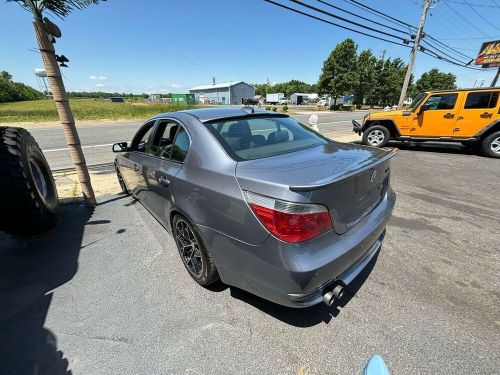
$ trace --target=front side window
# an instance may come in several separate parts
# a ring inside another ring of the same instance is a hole
[[[172,120],[163,120],[159,122],[149,153],[149,154],[167,160],[179,162],[183,163],[190,145],[190,140],[186,130],[178,123]]]
[[[231,157],[238,161],[256,159],[293,152],[326,144],[328,140],[291,118],[287,117],[270,117],[256,116],[227,120],[223,120],[206,123],[207,128],[208,128]]]
[[[131,150],[141,152],[146,152],[148,146],[149,138],[154,127],[155,121],[151,121],[142,126],[137,133],[133,140],[131,144]]]
[[[152,143],[149,152],[150,155],[160,157],[164,159],[169,159],[173,143],[174,143],[175,136],[179,126],[177,123],[170,120],[163,120],[159,122],[159,123]]]
[[[413,101],[409,107],[410,110],[412,110],[419,106],[427,94],[428,93],[420,93]]]
[[[428,110],[449,110],[454,108],[458,96],[457,92],[452,94],[436,94],[429,97],[425,104],[429,106]]]
[[[496,108],[498,100],[499,95],[499,91],[485,91],[481,92],[472,92],[468,94],[465,104],[464,109],[481,109]]]

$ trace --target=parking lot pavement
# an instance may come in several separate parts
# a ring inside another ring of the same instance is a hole
[[[393,161],[391,175],[399,199],[379,257],[353,284],[339,306],[329,308],[323,305],[301,310],[280,307],[237,289],[218,284],[209,290],[198,286],[184,270],[173,241],[141,205],[129,197],[115,196],[103,199],[93,213],[77,205],[65,205],[60,226],[48,234],[29,239],[19,239],[0,234],[0,363],[5,374],[77,374],[361,374],[365,362],[376,352],[384,358],[393,374],[496,374],[500,365],[499,258],[500,213],[498,209],[499,161],[466,154],[461,149],[438,146],[406,146]]]

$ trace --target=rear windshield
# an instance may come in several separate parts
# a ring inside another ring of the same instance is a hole
[[[211,131],[231,157],[238,161],[258,159],[292,152],[314,147],[328,143],[327,139],[291,118],[287,117],[260,117],[247,117],[206,123],[207,128]]]

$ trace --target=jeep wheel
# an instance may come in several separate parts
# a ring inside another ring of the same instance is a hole
[[[33,234],[53,227],[57,222],[59,205],[56,187],[50,169],[42,152],[35,140],[27,130],[13,127],[0,127],[0,230],[15,234]]]
[[[364,144],[376,147],[383,147],[387,145],[389,141],[390,135],[389,131],[386,127],[378,125],[370,127],[364,131],[362,140]]]
[[[484,154],[490,157],[499,158],[500,158],[500,131],[491,134],[482,141],[482,150]]]

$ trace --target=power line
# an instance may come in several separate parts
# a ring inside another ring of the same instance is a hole
[[[473,58],[468,58],[468,61],[464,61],[466,62],[460,60],[455,56],[453,56],[451,55],[439,48],[434,45],[430,44],[425,38],[421,40],[423,41],[422,42],[426,44],[428,46],[424,48],[426,48],[430,47],[444,55],[461,63],[464,65],[465,65]]]
[[[466,1],[468,0],[464,0],[465,2],[476,15],[477,15],[488,24],[494,28],[500,31],[500,30],[497,26],[493,24],[489,21],[476,10],[471,4]]]
[[[495,8],[500,9],[500,5],[497,5],[494,1],[495,5],[490,5],[471,3],[466,2],[466,0],[461,1],[451,0],[447,0],[447,1],[452,3],[464,5],[468,5],[472,7],[478,7]]]
[[[484,32],[472,23],[466,18],[464,17],[459,13],[445,1],[443,3],[454,13],[464,21],[472,27],[478,31],[486,37],[489,38]]]
[[[334,14],[330,12],[321,9],[308,4],[298,0],[288,0],[291,2],[312,10],[342,21],[374,32],[379,33],[386,36],[401,40],[402,38],[396,35],[377,29],[362,24],[348,19]]]
[[[393,44],[404,46],[410,48],[407,45],[400,43],[384,38],[377,36],[358,30],[336,23],[332,22],[316,16],[309,14],[299,10],[280,3],[276,2],[272,0],[262,0],[266,2],[288,10],[305,16],[314,19],[334,26],[361,34],[369,37],[387,42]]]
[[[372,34],[330,21],[314,15],[272,0],[262,0],[264,1],[292,12],[305,16],[330,25],[354,32],[363,35],[379,40],[404,47],[411,48],[411,46],[381,37]],[[458,59],[448,54],[426,41],[426,43],[430,48],[419,48],[419,51],[425,54],[438,59],[457,66],[473,70],[481,70],[483,69],[469,66],[464,61],[457,62]],[[336,16],[320,9],[319,11],[325,14],[333,16],[336,18]],[[303,3],[297,0],[289,0],[295,3],[302,5]],[[446,56],[453,58],[455,60],[451,60],[441,55],[439,52],[443,53]],[[392,38],[403,39],[397,36],[391,35]],[[308,5],[308,8],[315,9],[319,9]]]
[[[341,11],[359,18],[378,25],[384,27],[385,27],[394,31],[406,34],[408,34],[407,30],[398,29],[384,24],[363,16],[359,15],[355,13],[336,6],[326,2],[326,1],[321,0],[317,0],[318,2],[323,4],[334,9]]]
[[[358,7],[369,11],[372,13],[376,14],[384,18],[392,20],[392,22],[395,22],[406,26],[411,29],[415,30],[418,28],[404,21],[398,19],[385,13],[378,10],[370,7],[366,5],[355,0],[343,0],[353,4],[354,4]]]

